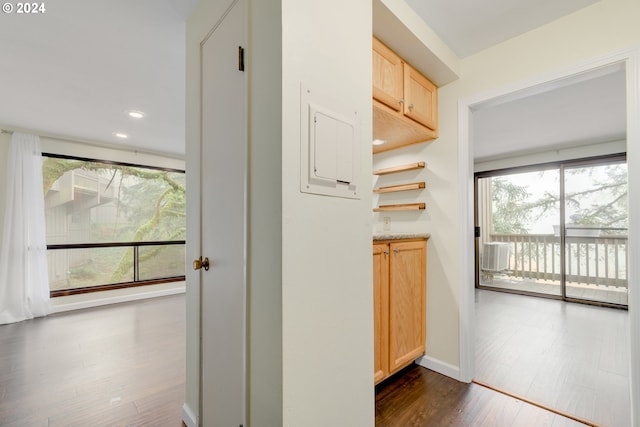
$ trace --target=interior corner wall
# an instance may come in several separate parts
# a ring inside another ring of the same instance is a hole
[[[374,426],[373,348],[372,241],[371,155],[372,115],[372,62],[371,47],[372,25],[372,0],[282,0],[282,215],[283,425],[313,427],[338,426]],[[355,199],[301,193],[301,144],[307,143],[307,137],[301,133],[301,84],[326,101],[324,107],[338,111],[357,112],[360,122],[356,147],[361,158],[359,175],[360,197]]]
[[[283,427],[282,337],[282,33],[280,0],[252,0],[249,9],[249,46],[247,59],[249,88],[249,136],[248,219],[247,276],[248,341],[247,367],[248,371],[248,425],[258,427]]]

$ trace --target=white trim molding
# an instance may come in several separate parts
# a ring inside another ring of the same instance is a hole
[[[629,372],[631,415],[631,426],[640,427],[640,366],[638,362],[640,358],[640,220],[640,166],[640,94],[640,47],[628,56],[626,63],[627,79],[627,163],[634,166],[628,168],[628,185],[629,223],[628,227],[629,243],[628,253],[629,313],[629,349],[630,353],[629,362]]]
[[[475,271],[474,248],[474,224],[473,157],[470,147],[470,138],[472,138],[472,118],[470,112],[470,106],[461,102],[459,104],[458,181],[461,188],[459,195],[460,222],[459,247],[461,252],[459,270],[459,306],[460,312],[459,335],[459,349],[460,353],[459,364],[459,380],[468,383],[473,380],[475,373],[475,329],[473,321],[475,311],[474,278]]]
[[[632,426],[640,427],[640,365],[634,362],[640,360],[640,288],[635,288],[640,282],[640,166],[640,89],[640,47],[636,46],[600,57],[581,62],[571,67],[506,86],[460,100],[458,105],[459,133],[458,139],[459,197],[459,218],[461,218],[460,249],[460,262],[461,272],[458,283],[460,307],[460,370],[460,381],[469,382],[474,378],[475,342],[475,306],[473,235],[473,158],[470,148],[473,142],[473,122],[472,111],[517,97],[528,96],[548,87],[554,87],[580,74],[618,63],[625,65],[627,80],[627,164],[636,166],[628,167],[629,197],[629,245],[628,249],[629,265],[628,279],[630,286],[628,303],[630,332],[629,342],[631,415]]]
[[[174,286],[162,288],[156,288],[167,284],[155,285],[148,285],[143,287],[129,288],[66,296],[59,297],[52,299],[52,313],[57,313],[106,305],[172,295],[185,293],[185,281],[180,282],[173,282]],[[145,287],[150,288],[156,289],[144,289]]]
[[[198,427],[198,419],[194,412],[191,409],[187,403],[184,403],[182,409],[182,420],[187,427]]]
[[[460,377],[460,369],[456,366],[449,364],[438,359],[433,358],[429,356],[423,356],[418,359],[415,362],[421,366],[449,377],[453,378],[457,380],[462,381]]]

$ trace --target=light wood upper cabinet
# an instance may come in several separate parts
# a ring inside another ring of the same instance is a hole
[[[397,55],[378,40],[374,38],[373,41],[373,97],[397,112],[402,109],[403,88],[403,62]]]
[[[438,137],[437,99],[437,87],[381,42],[373,37],[373,138],[385,140],[386,144],[373,147],[373,153],[385,151],[416,143],[428,141]]]
[[[416,121],[433,130],[437,130],[437,89],[435,85],[409,65],[403,63],[404,77],[404,114]]]
[[[377,242],[373,244],[374,306],[374,380],[376,384],[406,366],[425,353],[426,333],[426,244],[424,239],[405,241]]]

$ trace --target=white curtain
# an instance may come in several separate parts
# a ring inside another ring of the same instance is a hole
[[[39,137],[27,134],[13,133],[7,163],[7,182],[4,225],[0,253],[0,324],[10,323],[47,315],[51,310],[50,304],[46,248],[42,167],[42,162]]]

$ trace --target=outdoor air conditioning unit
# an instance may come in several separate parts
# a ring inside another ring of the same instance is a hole
[[[482,270],[487,271],[493,271],[497,272],[507,270],[509,266],[509,243],[505,242],[487,242],[483,244]]]

